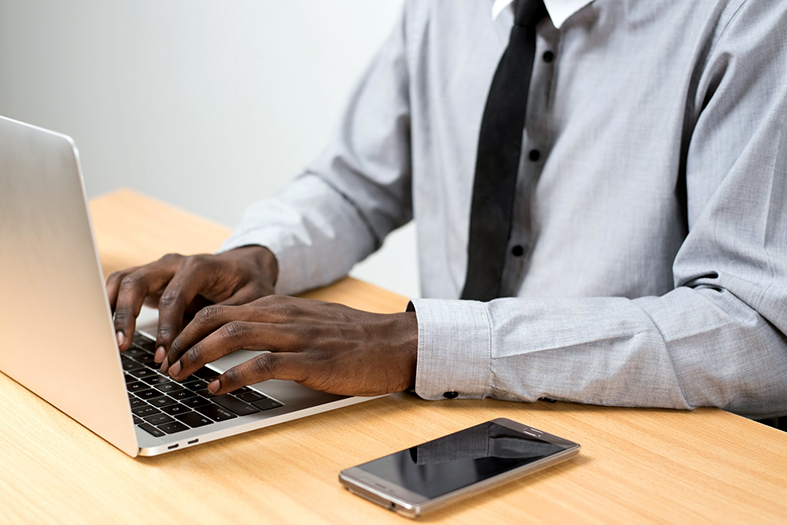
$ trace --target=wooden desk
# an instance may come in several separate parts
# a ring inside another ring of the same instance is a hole
[[[582,453],[575,459],[427,517],[423,522],[478,523],[645,523],[787,523],[787,434],[718,410],[703,409],[692,412],[608,408],[562,403],[523,404],[491,400],[427,402],[404,393],[153,458],[130,458],[4,376],[0,374],[0,523],[105,523],[128,522],[183,523],[347,522],[404,524],[410,522],[345,491],[336,479],[340,469],[497,417],[508,417],[582,443]],[[121,191],[94,200],[91,206],[105,272],[151,260],[171,250],[187,253],[213,251],[229,230],[132,192]],[[351,278],[308,295],[378,311],[399,311],[407,300]]]

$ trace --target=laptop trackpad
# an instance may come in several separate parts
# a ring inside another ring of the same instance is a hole
[[[250,385],[254,388],[288,405],[294,409],[317,405],[346,398],[348,396],[342,396],[316,391],[291,381],[271,380]],[[257,356],[263,352],[256,351],[238,350],[210,364],[209,367],[222,373],[229,369]]]

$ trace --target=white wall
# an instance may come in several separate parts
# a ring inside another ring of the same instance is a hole
[[[236,223],[245,205],[272,193],[301,170],[324,146],[352,84],[392,27],[400,11],[402,0],[237,0],[221,2],[217,0],[0,0],[0,114],[70,134],[79,145],[89,196],[95,196],[119,187],[130,187],[231,226]],[[418,295],[414,232],[410,225],[389,238],[384,249],[354,269],[353,274],[408,296]]]

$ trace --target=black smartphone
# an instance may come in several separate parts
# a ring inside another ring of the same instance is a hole
[[[508,419],[498,418],[434,440],[342,471],[339,476],[340,482],[352,492],[404,516],[414,518],[458,499],[472,495],[563,461],[579,453],[579,444]]]

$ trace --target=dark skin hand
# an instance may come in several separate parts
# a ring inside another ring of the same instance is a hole
[[[336,394],[369,396],[401,391],[414,384],[417,349],[417,325],[414,313],[376,314],[357,310],[338,304],[284,296],[269,296],[241,306],[209,306],[199,312],[194,319],[173,342],[163,365],[174,379],[182,381],[202,366],[238,349],[269,351],[227,371],[207,386],[213,394],[224,394],[245,385],[270,379],[292,380],[310,388]]]
[[[119,348],[124,351],[130,346],[136,319],[143,304],[160,309],[155,359],[175,380],[183,380],[203,365],[239,349],[268,351],[226,372],[207,386],[213,394],[222,394],[246,385],[269,379],[292,380],[314,389],[344,395],[377,395],[405,390],[414,384],[417,353],[417,324],[415,313],[377,314],[319,301],[272,295],[278,269],[277,261],[271,252],[264,247],[250,246],[215,255],[180,256],[168,255],[153,263],[111,274],[107,282],[107,291],[114,314]]]

